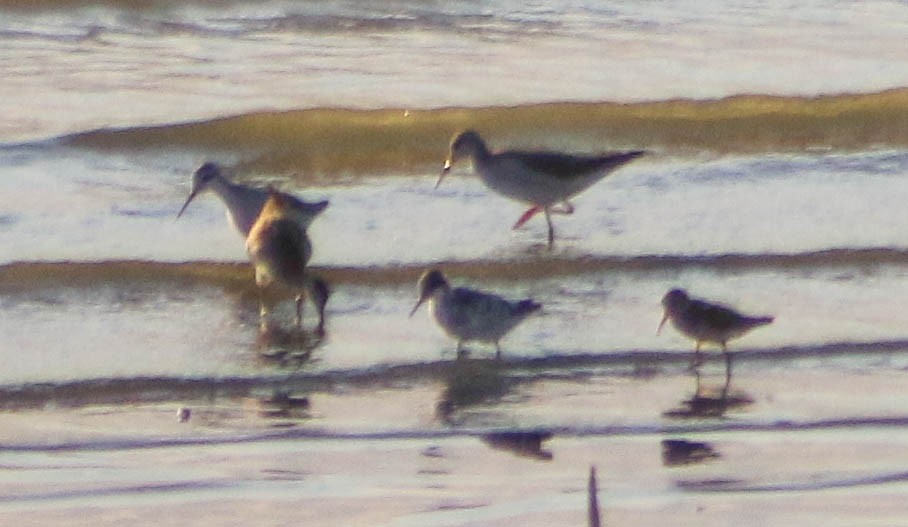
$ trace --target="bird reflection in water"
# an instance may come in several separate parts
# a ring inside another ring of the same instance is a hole
[[[705,386],[702,380],[702,376],[699,366],[691,372],[695,378],[695,391],[692,397],[681,401],[681,405],[677,408],[669,410],[663,413],[664,416],[674,418],[688,418],[721,417],[728,411],[749,405],[754,402],[751,396],[742,392],[733,393],[729,391],[731,376],[727,371],[725,382],[721,388]]]
[[[463,409],[499,400],[510,391],[512,382],[503,374],[504,368],[502,361],[498,360],[461,358],[448,364],[448,369],[445,381],[445,386],[436,406],[436,416],[442,421],[450,425],[462,424],[464,416],[459,413]]]
[[[553,436],[551,432],[543,430],[536,431],[509,431],[489,433],[482,436],[482,440],[491,447],[496,449],[509,451],[521,457],[525,457],[547,461],[553,458],[551,451],[542,449],[542,444]]]
[[[303,419],[309,417],[310,401],[308,397],[304,396],[294,395],[287,391],[281,390],[275,390],[271,396],[260,398],[258,399],[259,411],[260,416],[266,418],[291,419]]]
[[[663,465],[668,467],[688,465],[706,462],[706,461],[720,457],[720,455],[710,443],[702,442],[690,441],[682,439],[667,439],[662,441],[662,457]]]
[[[308,331],[299,327],[284,327],[263,320],[259,327],[259,331],[256,342],[257,356],[260,361],[266,364],[275,365],[286,368],[296,368],[300,367],[310,360],[313,352],[324,343],[325,339],[324,335],[316,331]]]

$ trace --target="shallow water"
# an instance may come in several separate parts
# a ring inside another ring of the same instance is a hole
[[[904,2],[688,2],[492,2],[111,2],[0,2],[0,114],[0,449],[0,522],[22,524],[184,524],[439,525],[584,525],[588,466],[598,466],[603,513],[608,525],[896,525],[904,516],[905,379],[908,339],[904,321],[908,260],[902,198],[908,191],[908,74],[902,54],[908,11]],[[313,266],[333,287],[325,338],[292,327],[292,305],[283,298],[264,327],[242,240],[224,219],[224,206],[210,195],[199,196],[177,221],[194,170],[205,160],[223,162],[232,178],[332,202],[312,226]],[[575,214],[555,217],[556,246],[548,252],[541,218],[511,230],[525,207],[488,192],[464,164],[434,189],[453,132],[477,128],[495,149],[551,148],[579,152],[644,149],[649,152],[574,199]],[[464,359],[423,311],[407,318],[416,300],[415,279],[427,266],[441,266],[454,281],[545,305],[503,340],[501,362],[481,343]],[[700,380],[687,369],[693,345],[670,328],[656,334],[664,291],[675,286],[776,320],[733,344],[731,399],[715,399],[724,382],[723,360],[710,349]],[[663,459],[663,439],[703,443],[702,458],[671,464]],[[552,434],[534,451],[532,434]],[[175,418],[179,407],[191,410],[188,423]]]
[[[890,395],[904,389],[904,375],[887,367],[873,367],[843,380],[841,371],[827,368],[768,370],[747,359],[736,379],[735,396],[754,401],[731,409],[724,420],[708,415],[679,418],[666,416],[691,395],[692,378],[684,373],[529,380],[478,398],[456,400],[455,411],[440,418],[438,401],[457,390],[451,382],[379,383],[309,394],[311,408],[280,416],[267,413],[262,396],[184,399],[193,412],[189,423],[177,423],[171,403],[3,413],[4,470],[0,479],[0,516],[33,523],[63,521],[68,524],[113,523],[123,517],[147,518],[153,507],[156,523],[252,521],[272,526],[302,520],[319,525],[328,523],[407,525],[584,525],[586,467],[597,465],[602,513],[610,525],[659,525],[673,517],[681,525],[738,523],[788,525],[819,517],[837,526],[897,522],[904,514],[905,469],[902,465],[905,417]],[[705,456],[667,458],[665,442],[697,444]],[[501,432],[553,434],[534,449],[531,441],[504,443]],[[495,385],[474,370],[469,377],[474,387]],[[451,369],[473,367],[466,361]]]
[[[398,1],[390,2],[219,2],[24,2],[8,0],[1,3],[0,38],[5,39],[0,61],[6,75],[0,96],[0,111],[5,116],[0,139],[38,138],[102,127],[169,123],[270,109],[329,108],[427,108],[502,105],[558,101],[631,101],[721,97],[736,94],[809,95],[874,91],[908,85],[908,71],[901,53],[907,18],[903,1],[838,2],[831,9],[826,2],[728,2],[720,6],[701,1],[593,2],[544,1],[532,4],[503,0],[490,3]]]

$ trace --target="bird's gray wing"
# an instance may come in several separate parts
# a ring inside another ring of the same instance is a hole
[[[496,295],[465,288],[454,288],[452,294],[453,315],[459,324],[468,324],[472,326],[481,325],[488,321],[495,320],[511,315],[511,304],[506,300]]]
[[[710,325],[716,329],[723,330],[728,330],[738,327],[745,317],[733,309],[717,304],[696,300],[692,300],[688,308],[691,311],[697,313],[697,319],[708,321]]]
[[[643,150],[622,153],[597,156],[585,156],[573,155],[551,152],[508,152],[500,155],[507,157],[511,156],[515,157],[529,169],[558,178],[567,179],[584,176],[597,172],[606,172],[624,164],[644,154]]]

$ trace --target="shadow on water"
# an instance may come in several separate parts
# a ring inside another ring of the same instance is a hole
[[[297,326],[283,327],[273,322],[263,320],[259,328],[256,344],[258,361],[264,365],[273,366],[283,369],[300,370],[311,360],[313,352],[324,343],[324,334],[303,329]],[[287,387],[275,387],[271,395],[257,398],[258,415],[266,419],[285,420],[272,426],[293,426],[293,423],[286,420],[306,419],[310,417],[309,411],[311,404],[308,396],[296,395]]]
[[[250,411],[254,412],[263,422],[267,427],[277,429],[292,428],[298,425],[298,421],[312,418],[309,412],[310,400],[308,396],[294,394],[289,390],[281,388],[275,388],[270,395],[249,395],[243,398],[243,405],[232,408],[210,406],[203,404],[197,407],[181,406],[177,412],[177,420],[181,423],[193,423],[207,427],[222,428],[234,426],[237,421],[247,419]]]
[[[444,378],[444,387],[436,407],[436,416],[440,421],[453,426],[463,424],[464,416],[459,414],[463,409],[482,404],[499,400],[511,390],[515,382],[506,375],[508,368],[498,359],[470,359],[466,357],[461,357],[450,363]]]
[[[289,369],[298,369],[305,365],[311,358],[314,351],[323,344],[325,340],[324,335],[295,326],[283,327],[273,322],[263,321],[260,326],[256,342],[257,358],[261,363]]]
[[[895,471],[893,472],[870,472],[852,476],[837,474],[823,475],[819,476],[813,475],[808,479],[802,481],[766,482],[756,482],[732,478],[719,478],[700,480],[688,480],[675,482],[675,486],[684,491],[706,493],[755,493],[762,492],[783,493],[787,492],[798,493],[823,490],[853,488],[883,485],[902,484],[908,481],[908,471]]]
[[[553,458],[551,451],[542,448],[544,442],[550,439],[553,435],[550,431],[541,430],[539,431],[514,431],[496,432],[483,435],[481,440],[494,449],[510,451],[518,456],[539,460],[547,461]]]
[[[724,383],[720,386],[708,386],[703,383],[702,375],[699,366],[691,371],[695,381],[694,394],[690,397],[682,400],[679,407],[663,412],[663,416],[671,418],[714,418],[723,417],[727,411],[741,408],[751,404],[755,401],[750,395],[739,391],[731,391],[730,387],[731,381],[731,371],[727,369]]]
[[[662,441],[661,445],[662,449],[662,462],[664,466],[669,467],[681,466],[702,463],[721,456],[710,443],[704,442],[689,441],[684,439],[667,439]]]
[[[442,422],[451,426],[459,426],[475,419],[475,415],[465,415],[465,409],[497,402],[511,392],[518,382],[508,374],[510,366],[504,361],[497,359],[470,359],[467,353],[463,353],[447,365],[447,370],[444,375],[444,387],[436,406],[436,417]],[[487,433],[481,436],[481,440],[491,448],[511,452],[517,456],[546,461],[552,459],[552,453],[543,448],[543,443],[554,435],[546,430],[507,430]]]
[[[309,411],[311,404],[308,396],[295,395],[288,391],[280,389],[276,389],[271,396],[261,397],[257,400],[259,407],[259,415],[264,418],[283,419],[305,419],[310,417]]]
[[[279,304],[293,301],[293,296],[273,288],[262,292],[251,289],[241,289],[231,292],[234,316],[238,323],[244,326],[259,328],[255,346],[260,355],[268,356],[279,355],[300,355],[310,353],[323,342],[325,335],[324,331],[319,331],[310,320],[295,321],[292,314]],[[263,300],[270,306],[269,311],[263,314],[261,304]],[[304,315],[312,310],[303,310]],[[314,314],[306,318],[314,318]]]

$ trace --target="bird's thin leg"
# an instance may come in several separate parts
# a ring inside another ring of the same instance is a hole
[[[297,296],[295,300],[296,308],[296,319],[295,319],[297,327],[302,327],[303,313],[305,295],[301,293]]]
[[[498,341],[495,341],[496,355],[496,360],[500,360],[501,358],[501,349]]]
[[[306,288],[306,296],[312,301],[318,312],[318,323],[315,330],[316,335],[321,337],[325,335],[325,312],[328,299],[330,293],[327,286],[320,278],[316,277],[307,281]]]
[[[324,309],[322,309],[319,314],[319,320],[315,331],[318,336],[325,336],[325,324]]]
[[[268,316],[269,312],[268,307],[266,303],[265,296],[263,291],[260,287],[259,292],[259,300],[260,308],[259,312],[260,318],[260,331],[267,331],[268,327]]]
[[[269,312],[265,299],[264,293],[262,289],[259,289],[260,313],[260,318],[263,319],[267,317]]]
[[[548,245],[549,249],[553,248],[554,242],[554,229],[551,218],[551,213],[549,207],[544,207],[544,213],[548,228]]]
[[[732,359],[731,355],[728,351],[724,343],[723,344],[723,351],[725,355],[726,365],[726,378],[722,393],[722,397],[724,400],[727,396],[730,385],[732,372]]]
[[[695,398],[700,397],[701,395],[701,375],[699,369],[695,369],[694,372],[696,381],[695,384]]]
[[[539,205],[534,205],[527,210],[517,221],[512,228],[516,230],[520,227],[542,209]]]
[[[466,350],[463,345],[463,340],[458,340],[456,350],[456,354],[457,358],[460,358],[465,354]]]
[[[695,353],[690,366],[691,369],[696,370],[702,364],[701,353],[700,354],[701,343],[700,341],[696,341],[695,349]]]

